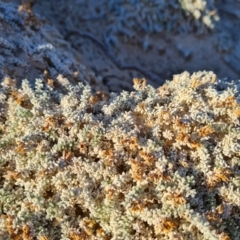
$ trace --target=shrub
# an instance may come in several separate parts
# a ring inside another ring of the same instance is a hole
[[[119,95],[113,93],[108,96],[100,93],[93,94],[90,87],[80,83],[76,86],[71,85],[69,81],[60,75],[55,82],[48,85],[37,79],[34,88],[30,87],[27,80],[23,80],[21,88],[16,88],[9,78],[5,79],[0,90],[0,202],[1,206],[0,231],[1,239],[98,239],[240,239],[240,177],[240,130],[239,81],[221,81],[211,72],[199,72],[191,75],[185,71],[182,75],[175,75],[173,81],[168,81],[161,87],[156,89],[146,84],[145,79],[134,79],[134,92],[123,92]],[[60,88],[55,87],[57,81]]]
[[[64,0],[60,0],[58,5],[54,21],[61,23],[62,21],[62,16],[66,14],[68,15],[68,22],[67,27],[63,27],[60,23],[59,26],[65,33],[72,30],[83,31],[85,23],[98,20],[101,24],[101,32],[104,37],[105,44],[109,47],[112,46],[118,46],[119,39],[124,42],[140,43],[145,51],[148,49],[148,45],[151,45],[151,41],[149,41],[149,36],[160,32],[164,33],[169,32],[177,34],[188,33],[202,33],[214,28],[219,18],[216,1],[212,0],[127,0],[105,0],[94,4],[94,8],[91,2],[82,0],[75,0],[70,4]],[[52,8],[53,1],[43,1],[44,9]],[[97,34],[96,29],[94,29],[94,34]]]

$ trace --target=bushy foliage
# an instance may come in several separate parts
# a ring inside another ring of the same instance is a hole
[[[117,40],[117,36],[122,35],[125,41],[133,41],[131,40],[141,41],[141,38],[135,39],[136,34],[140,32],[146,36],[150,34],[162,32],[184,33],[195,32],[202,32],[207,28],[211,29],[215,27],[215,22],[219,19],[213,1],[199,0],[198,1],[192,0],[174,0],[170,1],[156,0],[147,1],[143,0],[134,0],[130,1],[126,0],[111,0],[106,2],[106,7],[104,11],[107,14],[110,24],[105,34],[105,40],[108,45],[116,44]],[[148,44],[148,38],[146,37],[142,43],[144,49],[146,49]]]
[[[209,29],[213,29],[219,18],[214,0],[149,0],[106,0],[98,2],[95,1],[93,6],[92,1],[79,0],[75,0],[70,4],[64,0],[60,0],[58,6],[58,10],[56,14],[56,19],[61,20],[63,15],[68,14],[68,22],[66,31],[83,29],[83,22],[94,21],[99,21],[106,45],[115,47],[120,39],[126,42],[140,42],[145,50],[148,41],[148,36],[160,32],[185,33],[190,33],[194,32],[201,33]],[[51,7],[53,1],[45,1],[45,8]],[[94,29],[94,33],[98,30]]]
[[[0,1],[0,27],[1,31],[0,42],[0,79],[6,76],[10,76],[17,79],[20,87],[20,80],[24,78],[27,74],[30,83],[34,82],[36,77],[42,76],[45,80],[56,77],[59,73],[69,77],[68,78],[72,83],[81,81],[86,84],[91,83],[92,85],[100,85],[93,72],[85,71],[86,67],[79,63],[76,58],[75,50],[71,48],[70,44],[68,43],[54,26],[44,20],[42,16],[33,12],[31,8],[28,8],[26,4],[19,5],[11,3],[7,3]],[[24,2],[31,2],[29,1],[21,1]]]
[[[107,2],[107,10],[110,12],[109,17],[112,21],[112,28],[116,29],[124,34],[134,36],[134,32],[136,29],[148,33],[160,32],[165,30],[169,31],[182,33],[183,32],[190,32],[195,29],[201,31],[204,25],[209,28],[213,28],[215,22],[218,18],[216,13],[213,11],[216,10],[213,0],[197,0],[199,1],[191,0],[174,0],[170,1],[156,0],[147,1],[143,0],[134,0],[130,1],[126,0],[111,0]]]
[[[93,94],[90,87],[82,84],[73,87],[69,81],[61,76],[45,85],[40,79],[36,80],[35,88],[30,87],[27,80],[23,81],[21,88],[16,88],[10,78],[6,78],[0,90],[0,202],[1,206],[0,233],[1,239],[70,239],[187,239],[196,240],[203,239],[236,240],[240,238],[240,177],[240,104],[240,81],[220,81],[212,72],[198,72],[190,76],[186,71],[156,90],[147,84],[144,79],[134,79],[135,91],[106,95],[99,93]]]

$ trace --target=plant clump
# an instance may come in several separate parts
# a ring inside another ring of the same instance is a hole
[[[16,85],[21,86],[20,79],[24,79],[27,74],[29,83],[33,85],[36,77],[40,77],[47,81],[52,78],[56,78],[58,74],[61,74],[68,77],[69,81],[74,84],[80,81],[90,85],[96,89],[105,89],[102,85],[101,80],[97,78],[93,72],[89,70],[87,71],[85,66],[80,63],[79,62],[76,56],[76,52],[63,37],[57,28],[47,21],[39,14],[34,12],[30,6],[32,1],[26,0],[20,5],[10,3],[0,2],[0,28],[1,32],[0,41],[0,79],[2,79],[6,76],[10,76],[18,81]]]
[[[155,34],[160,33],[166,33],[170,32],[176,34],[198,33],[202,33],[215,28],[217,20],[219,22],[219,16],[216,1],[212,0],[146,0],[103,0],[98,2],[94,1],[76,0],[72,4],[68,4],[66,1],[60,0],[58,6],[58,10],[55,14],[55,21],[60,22],[63,14],[68,14],[68,22],[67,27],[63,28],[63,32],[76,31],[84,29],[84,23],[97,21],[100,23],[102,36],[106,45],[109,47],[113,46],[115,47],[119,45],[119,41],[126,43],[139,43],[145,51],[150,43],[149,38]],[[43,3],[46,8],[50,8],[52,4],[51,0]],[[94,35],[98,29],[94,29]]]
[[[122,34],[127,39],[132,39],[136,34],[136,29],[144,34],[151,34],[165,31],[178,33],[201,32],[206,28],[213,29],[216,23],[219,19],[214,2],[211,0],[175,0],[171,1],[155,0],[148,1],[142,0],[134,0],[130,1],[124,0],[113,0],[111,1],[107,1],[105,11],[110,14],[108,16],[110,22],[112,23],[109,27],[108,32],[111,33],[109,40],[114,42],[114,38],[110,38],[116,34]]]
[[[90,87],[79,83],[76,87],[60,75],[55,81],[61,86],[55,89],[54,84],[37,79],[34,88],[30,86],[27,80],[23,80],[21,88],[17,88],[9,77],[4,79],[0,91],[0,238],[4,240],[11,239],[71,239],[185,239],[197,240],[202,239],[235,240],[240,239],[240,177],[240,96],[240,81],[227,82],[219,79],[211,72],[198,72],[191,75],[185,71],[157,89],[147,85],[145,79],[134,79],[135,91],[106,95],[99,92],[93,93]]]

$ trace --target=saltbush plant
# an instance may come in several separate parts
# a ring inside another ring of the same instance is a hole
[[[69,81],[61,76],[45,84],[41,79],[37,79],[34,88],[30,86],[27,80],[23,80],[21,88],[17,88],[11,78],[5,78],[0,89],[0,234],[1,240],[16,239],[63,240],[92,239],[164,239],[197,240],[201,239],[236,240],[240,239],[240,99],[239,95],[240,81],[219,80],[213,72],[199,72],[191,75],[185,71],[157,89],[147,85],[145,79],[134,79],[135,91],[106,94],[92,92],[91,88],[80,83],[76,86],[71,85]]]

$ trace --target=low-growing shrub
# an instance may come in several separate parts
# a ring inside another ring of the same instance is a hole
[[[45,85],[41,79],[36,80],[35,88],[30,87],[27,80],[23,80],[21,88],[16,88],[10,79],[6,78],[0,89],[0,238],[4,240],[11,239],[135,239],[207,239],[217,239],[221,240],[240,239],[240,111],[239,98],[240,81],[227,82],[219,79],[211,72],[199,72],[191,75],[185,71],[157,89],[147,85],[145,79],[134,79],[134,92],[122,92],[118,95],[114,93],[107,95],[92,92],[90,87],[80,83],[76,86],[71,85],[69,81],[61,76]]]

